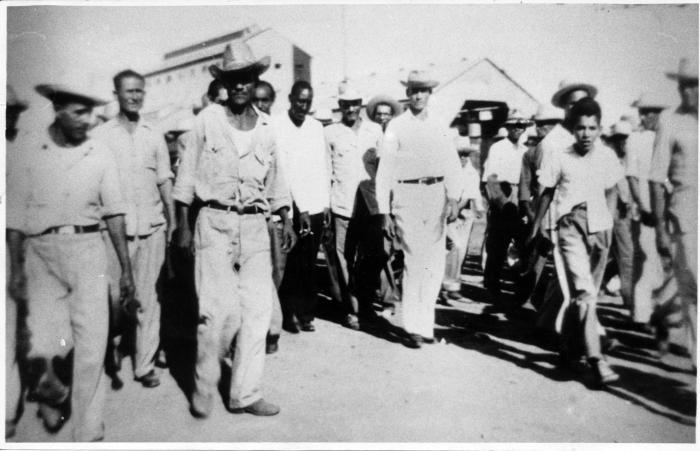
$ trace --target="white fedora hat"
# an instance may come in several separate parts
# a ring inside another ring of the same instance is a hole
[[[563,108],[562,102],[562,98],[567,94],[573,91],[578,90],[584,90],[588,92],[589,97],[594,98],[597,94],[598,91],[596,87],[588,83],[576,82],[568,80],[562,80],[559,85],[559,89],[555,92],[552,98],[551,102],[555,107]]]
[[[655,92],[646,92],[641,94],[639,98],[633,102],[631,106],[640,109],[663,109],[667,108],[672,104],[666,98]]]
[[[413,70],[408,73],[407,80],[405,81],[402,80],[401,83],[408,88],[433,88],[437,86],[439,82],[435,80],[429,75],[427,71],[419,70]]]
[[[339,84],[339,89],[338,101],[355,101],[359,100],[362,101],[363,97],[361,93],[352,86],[344,82]]]
[[[540,104],[535,115],[533,117],[534,122],[545,121],[564,121],[564,113],[562,109],[554,107],[553,105],[545,104]]]
[[[698,63],[697,58],[692,59],[688,58],[682,58],[679,63],[679,67],[677,72],[666,72],[666,75],[670,78],[674,80],[698,80]]]

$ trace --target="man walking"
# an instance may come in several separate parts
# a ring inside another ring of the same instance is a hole
[[[270,323],[273,289],[269,234],[265,217],[272,211],[280,215],[287,228],[287,236],[291,232],[287,217],[289,203],[288,190],[279,168],[274,135],[267,115],[252,107],[253,89],[259,75],[269,67],[270,57],[256,59],[245,41],[236,41],[225,48],[221,67],[210,65],[210,71],[215,78],[222,81],[228,91],[228,101],[224,107],[212,105],[202,110],[196,118],[194,129],[189,133],[173,196],[179,203],[179,227],[178,246],[187,250],[193,242],[195,257],[195,280],[199,303],[199,315],[197,333],[197,359],[194,379],[195,385],[190,400],[190,412],[197,417],[207,417],[211,412],[220,376],[220,361],[228,352],[235,336],[230,380],[224,382],[226,408],[233,413],[247,413],[266,416],[278,414],[279,407],[263,400],[260,387],[265,357],[265,339]],[[193,240],[189,222],[190,205],[196,197],[203,205],[197,217]]]
[[[28,308],[26,325],[30,334],[27,355],[29,396],[39,402],[39,412],[48,430],[59,430],[72,410],[74,418],[73,438],[77,441],[96,441],[104,438],[103,413],[106,395],[105,388],[104,359],[108,332],[107,261],[104,243],[99,232],[99,221],[104,218],[121,265],[120,285],[123,307],[131,311],[139,306],[134,300],[134,285],[127,248],[124,217],[127,205],[122,199],[117,166],[112,153],[102,144],[87,136],[93,106],[107,103],[78,90],[56,85],[37,85],[36,90],[54,104],[55,119],[48,129],[22,136],[16,143],[16,150],[8,154],[8,179],[7,230],[11,265],[10,294],[14,300],[26,299]],[[72,377],[67,358],[72,349],[73,353]]]
[[[159,348],[160,321],[161,311],[156,286],[165,259],[166,249],[175,228],[175,215],[172,197],[172,180],[174,176],[171,170],[170,158],[164,136],[152,125],[143,120],[139,113],[143,106],[145,81],[143,76],[131,70],[124,70],[114,77],[114,92],[120,108],[118,116],[93,130],[93,138],[102,142],[111,150],[118,165],[123,198],[127,206],[127,213],[125,217],[129,254],[136,284],[136,297],[142,306],[137,316],[135,335],[134,376],[144,387],[155,387],[160,384],[159,373],[155,363]],[[114,269],[118,263],[113,258],[110,263]]]
[[[445,268],[445,221],[452,222],[457,218],[457,199],[459,195],[459,160],[449,133],[448,123],[443,123],[431,114],[427,106],[432,90],[438,83],[422,71],[411,71],[402,83],[406,87],[409,109],[389,123],[380,152],[380,160],[376,183],[378,211],[383,215],[383,228],[390,240],[398,235],[405,258],[402,300],[402,316],[404,328],[407,334],[405,345],[414,348],[420,348],[423,342],[434,343],[434,310]]]

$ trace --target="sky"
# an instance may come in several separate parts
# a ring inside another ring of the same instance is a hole
[[[490,57],[542,102],[548,102],[562,79],[588,81],[598,86],[605,122],[611,122],[629,110],[629,105],[642,91],[653,90],[665,95],[672,104],[678,102],[674,84],[663,73],[677,68],[680,57],[698,54],[698,6],[658,5],[532,4],[457,4],[375,3],[294,5],[284,4],[245,5],[239,2],[204,6],[183,5],[168,6],[113,1],[110,7],[93,3],[24,6],[27,2],[3,2],[7,9],[7,80],[34,108],[24,115],[34,120],[50,120],[50,110],[43,99],[33,92],[33,85],[44,82],[71,82],[111,98],[110,77],[126,67],[145,72],[160,66],[165,52],[236,30],[253,22],[263,28],[271,27],[312,55],[312,81],[338,82],[346,75],[352,79],[369,73],[447,63],[467,58]]]

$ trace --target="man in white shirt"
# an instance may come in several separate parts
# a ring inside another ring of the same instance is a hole
[[[445,220],[452,223],[457,217],[456,205],[459,194],[459,163],[449,131],[449,123],[437,120],[426,107],[429,97],[437,83],[423,71],[411,71],[406,82],[401,81],[406,87],[409,109],[389,123],[382,143],[376,185],[378,209],[383,216],[383,228],[390,240],[398,235],[405,258],[402,298],[401,302],[403,325],[407,335],[404,345],[413,348],[420,348],[423,342],[434,343],[434,330],[435,304],[444,272],[445,258]]]
[[[328,158],[322,123],[308,116],[313,100],[313,89],[308,82],[301,80],[294,83],[289,94],[290,108],[286,113],[274,118],[274,126],[284,173],[291,191],[293,206],[294,228],[298,235],[298,240],[287,258],[287,264],[280,290],[283,314],[283,329],[293,333],[299,333],[298,319],[302,331],[312,332],[316,329],[313,323],[317,302],[317,294],[315,262],[322,236],[330,226],[330,183]]]
[[[616,183],[625,175],[614,151],[599,143],[601,111],[599,105],[592,98],[584,98],[573,106],[569,115],[576,143],[562,152],[555,153],[545,161],[541,170],[539,180],[544,189],[537,204],[536,213],[527,241],[531,243],[536,237],[544,216],[557,191],[554,208],[554,219],[559,231],[559,241],[572,299],[568,319],[573,325],[564,329],[570,333],[583,336],[565,337],[582,340],[587,359],[599,384],[607,384],[620,378],[604,360],[601,350],[596,310],[599,288],[606,262],[613,224],[612,211],[616,198]],[[572,350],[566,348],[571,341],[564,339],[562,345],[562,357]]]
[[[336,264],[334,269],[343,301],[348,311],[345,318],[345,326],[355,330],[359,329],[358,315],[369,318],[372,312],[366,303],[360,307],[355,286],[351,286],[348,268],[353,262],[348,262],[345,250],[349,224],[352,217],[359,184],[370,177],[363,161],[364,155],[368,152],[375,152],[379,145],[382,135],[382,129],[378,124],[362,119],[359,115],[362,104],[362,96],[351,87],[346,87],[339,95],[338,102],[342,115],[341,121],[324,128],[326,142],[328,147],[331,171],[331,208],[335,239]]]
[[[500,282],[502,271],[508,248],[512,240],[518,245],[522,238],[523,229],[521,219],[518,214],[518,186],[520,179],[523,155],[528,149],[520,140],[527,127],[531,125],[531,121],[527,119],[517,110],[512,110],[509,115],[504,125],[507,130],[507,137],[492,144],[485,162],[482,181],[486,183],[486,190],[489,206],[485,247],[487,255],[484,271],[484,286],[491,296],[494,302],[498,302],[500,295]]]

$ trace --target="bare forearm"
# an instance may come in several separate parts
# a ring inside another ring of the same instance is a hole
[[[25,259],[25,235],[20,231],[13,229],[7,229],[6,234],[8,249],[10,256],[10,271],[13,273],[22,270]]]
[[[665,224],[666,200],[666,195],[664,185],[661,183],[651,181],[649,182],[650,188],[652,213],[657,225],[657,230],[659,227],[663,228]]]
[[[615,216],[615,211],[617,207],[618,194],[617,187],[612,187],[614,188],[606,189],[605,192],[606,202],[608,210]]]
[[[638,178],[634,176],[629,176],[627,178],[630,189],[631,195],[635,203],[641,208],[645,208],[642,202],[641,195],[641,189]]]
[[[176,223],[175,212],[175,208],[174,201],[172,196],[172,192],[173,188],[172,180],[168,179],[163,183],[159,185],[159,190],[164,207],[165,212],[169,227],[174,227]]]
[[[125,220],[123,215],[118,215],[105,218],[106,223],[110,237],[115,249],[123,272],[130,272],[131,270],[130,260],[128,254],[128,249],[125,228]]]
[[[549,208],[552,201],[554,192],[554,188],[545,188],[541,195],[539,196],[536,204],[535,215],[532,226],[534,231],[538,230],[544,216]]]

